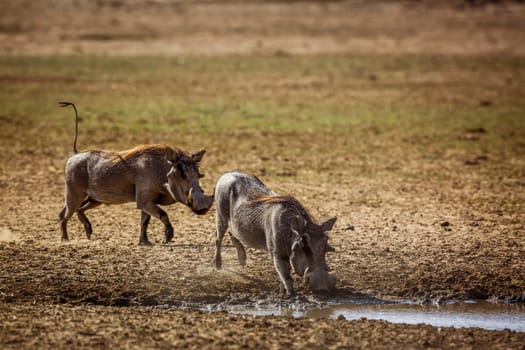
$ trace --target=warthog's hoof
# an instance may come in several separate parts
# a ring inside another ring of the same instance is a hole
[[[168,230],[170,231],[166,231],[165,236],[165,244],[170,243],[174,236],[173,230]]]
[[[221,270],[222,268],[222,262],[221,260],[217,260],[216,258],[215,262],[215,266],[217,270]]]
[[[291,298],[296,296],[295,289],[294,291],[293,287],[289,290],[288,291],[284,285],[285,284],[280,283],[279,286],[278,293],[281,298]]]
[[[140,242],[139,240],[139,245],[143,246],[147,246],[150,247],[154,245],[148,240],[141,240]]]
[[[244,267],[246,264],[246,254],[241,254],[243,253],[239,254],[238,255],[238,261],[240,265]]]

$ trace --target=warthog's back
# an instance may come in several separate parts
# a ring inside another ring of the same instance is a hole
[[[182,155],[182,152],[164,145],[142,145],[132,149],[120,152],[95,150],[77,153],[66,162],[66,177],[73,186],[82,186],[87,196],[102,203],[111,204],[117,204],[135,201],[136,197],[137,186],[147,186],[151,191],[163,192],[162,184],[167,182],[166,175],[171,166],[167,160]]]
[[[237,172],[230,172],[222,175],[217,182],[215,190],[215,198],[218,204],[219,200],[224,200],[227,198],[230,203],[236,203],[253,200],[263,196],[270,196],[276,194],[266,186],[255,176]]]
[[[274,210],[266,208],[264,202],[258,203],[258,201],[264,198],[272,198],[278,195],[262,183],[257,177],[251,175],[235,172],[223,174],[217,183],[215,195],[218,222],[225,222],[229,223],[230,230],[233,236],[249,247],[260,249],[268,249],[268,239],[267,235],[270,231],[269,225],[272,225],[272,217],[275,215]]]

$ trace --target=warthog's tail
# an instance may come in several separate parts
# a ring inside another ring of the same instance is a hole
[[[71,105],[73,108],[75,112],[75,130],[73,147],[73,151],[75,154],[78,153],[77,146],[78,125],[78,113],[76,107],[73,103],[69,102],[59,102],[59,104],[61,107],[65,107]]]

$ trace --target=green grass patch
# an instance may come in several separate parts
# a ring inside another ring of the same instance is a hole
[[[70,135],[73,124],[73,111],[57,108],[57,102],[63,100],[76,102],[81,116],[81,131],[117,130],[136,135],[143,133],[161,133],[226,134],[233,130],[246,130],[250,132],[329,134],[360,149],[375,144],[400,147],[419,152],[458,150],[466,152],[488,152],[494,149],[513,149],[516,140],[525,135],[524,67],[520,59],[510,57],[408,56],[221,57],[179,58],[157,57],[93,57],[75,56],[53,57],[0,57],[0,114],[2,118],[23,119],[36,124],[45,121],[58,129],[57,134]],[[474,142],[465,134],[480,128],[487,130],[479,142]]]

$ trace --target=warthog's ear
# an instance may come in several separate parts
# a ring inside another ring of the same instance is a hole
[[[322,231],[324,232],[332,230],[332,229],[334,225],[337,220],[337,217],[334,217],[329,219],[320,225]]]
[[[198,163],[201,162],[202,158],[206,151],[207,150],[202,149],[202,150],[197,151],[191,154],[190,158],[194,161]]]

